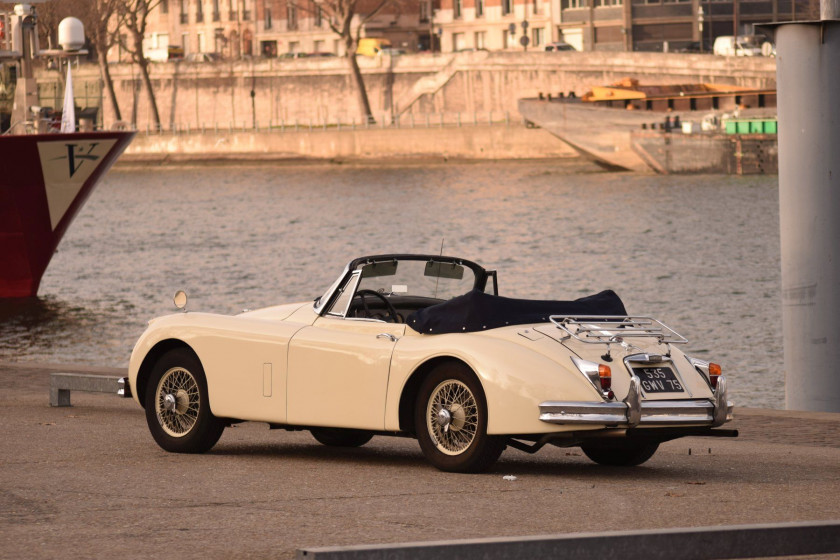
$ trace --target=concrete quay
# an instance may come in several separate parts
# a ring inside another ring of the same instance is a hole
[[[120,165],[143,163],[190,163],[203,161],[308,162],[350,163],[435,161],[508,160],[567,158],[578,156],[572,148],[545,130],[525,127],[520,123],[466,124],[460,127],[448,123],[445,127],[432,123],[428,126],[418,120],[416,127],[387,128],[344,125],[343,129],[325,128],[304,124],[288,126],[283,130],[246,131],[214,128],[177,133],[148,134],[141,130],[119,161]]]
[[[742,434],[737,440],[688,438],[664,444],[649,463],[634,469],[604,468],[591,463],[576,449],[545,448],[534,456],[508,449],[491,472],[477,476],[440,473],[424,461],[415,440],[377,437],[361,449],[337,450],[321,446],[306,432],[269,431],[264,424],[243,424],[227,430],[218,445],[208,454],[197,456],[168,454],[157,447],[149,435],[142,410],[133,401],[100,394],[72,393],[73,408],[49,407],[49,381],[51,372],[122,374],[120,369],[0,362],[0,558],[138,558],[156,555],[214,558],[293,558],[296,549],[309,547],[606,531],[840,519],[840,414],[750,409],[737,409],[734,425]]]

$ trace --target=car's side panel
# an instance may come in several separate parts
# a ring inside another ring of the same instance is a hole
[[[182,341],[195,351],[201,361],[207,379],[209,403],[213,414],[220,417],[281,423],[286,422],[287,351],[289,342],[295,333],[306,326],[305,322],[278,321],[195,313],[167,316],[154,322],[140,340],[133,354],[130,370],[130,383],[134,386],[137,382],[137,374],[142,357],[159,341],[173,339]],[[314,321],[315,316],[312,312],[310,319]]]
[[[297,332],[290,345],[288,387],[288,420],[289,424],[382,430],[384,426],[385,399],[392,353],[395,344],[391,337],[401,337],[406,329],[405,325],[327,317],[316,319],[313,325]]]
[[[481,382],[486,396],[488,408],[488,434],[518,434],[555,432],[568,428],[539,421],[539,403],[547,400],[580,401],[596,402],[602,398],[586,379],[562,365],[567,362],[571,367],[567,349],[548,338],[544,344],[554,344],[550,351],[557,355],[554,359],[519,343],[515,339],[509,340],[483,333],[420,335],[410,330],[397,344],[392,361],[387,400],[385,430],[399,430],[399,409],[400,397],[410,376],[420,365],[435,357],[450,356],[463,361],[475,371]]]

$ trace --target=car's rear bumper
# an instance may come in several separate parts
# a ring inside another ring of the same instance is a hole
[[[719,426],[732,419],[734,405],[727,400],[726,379],[721,375],[713,399],[685,400],[642,400],[639,378],[634,375],[627,397],[621,402],[576,402],[548,401],[540,404],[540,420],[549,423],[567,425],[593,425],[627,427],[646,426]]]

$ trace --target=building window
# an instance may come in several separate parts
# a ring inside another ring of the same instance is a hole
[[[508,15],[512,13],[513,11],[513,0],[503,0],[501,1],[502,13],[504,15]],[[504,43],[507,44],[507,42]]]
[[[540,12],[540,0],[533,0],[533,6],[532,4],[533,13],[535,14],[539,14]]]
[[[325,41],[323,40],[315,40],[314,43],[314,52],[317,53],[321,53],[325,52]]]
[[[323,24],[323,13],[321,5],[316,5],[314,9],[314,26],[320,28]]]
[[[186,7],[187,0],[180,0],[180,24],[187,24],[188,22],[187,5]]]
[[[561,0],[561,10],[583,8],[587,7],[587,0]]]
[[[297,8],[294,4],[287,4],[287,30],[298,30]],[[289,51],[292,52],[297,52],[295,51]]]
[[[532,28],[532,47],[542,47],[544,43],[544,28]]]
[[[197,32],[197,52],[202,53],[206,51],[206,47],[205,36],[204,32]]]
[[[181,34],[181,45],[185,56],[189,54],[189,33],[185,32]]]
[[[196,5],[196,14],[195,18],[197,24],[204,21],[203,8],[201,0],[198,0],[197,4]]]
[[[273,41],[261,41],[261,53],[263,57],[268,58],[277,58],[277,42],[272,40]]]
[[[427,23],[431,20],[432,12],[432,0],[425,0],[420,2],[419,7],[419,19],[420,23]]]
[[[161,0],[160,5],[162,14],[167,14],[169,13],[168,0]]]
[[[291,53],[298,53],[300,50],[300,43],[297,41],[290,41],[288,44],[288,52]]]
[[[453,17],[457,19],[462,17],[462,6],[463,0],[453,0]]]
[[[272,15],[270,7],[266,6],[265,9],[264,25],[264,29],[268,30],[272,28],[273,23],[272,22]],[[275,45],[275,53],[276,51],[276,43]]]
[[[502,49],[506,49],[510,47],[511,39],[511,35],[509,31],[507,30],[503,30],[502,33],[503,37],[502,38]]]
[[[486,31],[479,31],[474,33],[474,38],[475,48],[481,50],[485,49],[486,37]]]
[[[465,38],[464,33],[453,33],[452,37],[453,41],[453,51],[458,52],[464,50],[466,46],[465,43]]]
[[[483,17],[484,15],[484,10],[485,4],[484,0],[475,0],[475,17]]]

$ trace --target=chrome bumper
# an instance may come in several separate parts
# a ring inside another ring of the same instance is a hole
[[[691,400],[671,400],[643,401],[641,397],[641,384],[639,378],[634,375],[626,398],[621,402],[574,402],[548,401],[540,404],[540,420],[549,423],[568,425],[600,425],[625,427],[648,426],[706,426],[717,427],[732,419],[734,405],[727,400],[727,384],[724,376],[720,376],[715,394],[713,399]]]

